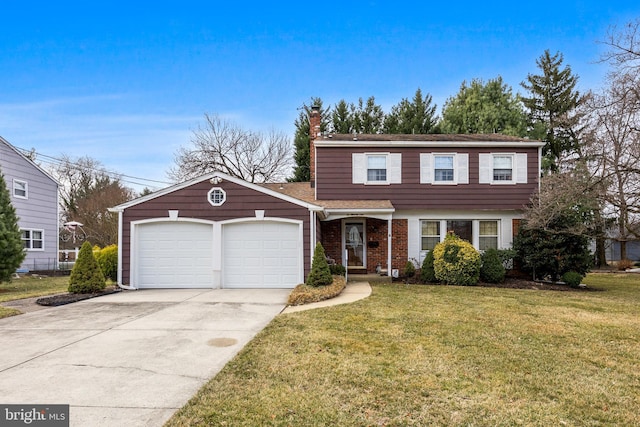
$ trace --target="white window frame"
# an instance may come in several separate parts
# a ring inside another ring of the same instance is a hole
[[[433,238],[438,237],[438,242],[442,241],[442,220],[434,220],[422,219],[419,221],[420,231],[420,251],[425,253],[433,249],[425,249],[423,245],[423,238]],[[430,222],[438,224],[438,234],[432,234],[434,235],[426,234],[426,235],[422,233],[423,229],[423,223]]]
[[[423,236],[422,233],[422,222],[439,222],[440,242],[444,241],[448,231],[447,226],[447,222],[452,221],[471,221],[471,240],[470,242],[478,251],[484,251],[480,249],[480,237],[496,237],[497,249],[502,249],[502,220],[493,218],[474,219],[454,217],[446,219],[436,219],[420,218],[418,222],[419,231],[418,235],[419,239],[419,248],[420,256],[423,256],[430,250],[422,249],[422,237],[435,237],[435,235]],[[497,228],[497,235],[485,236],[480,236],[480,223],[484,221],[496,222]]]
[[[379,185],[401,184],[402,180],[402,153],[376,152],[368,152],[366,153],[352,153],[352,184]],[[377,181],[368,179],[368,159],[371,157],[385,157],[386,181]]]
[[[12,193],[15,198],[22,199],[28,199],[28,182],[23,180],[15,179],[13,179],[13,189]],[[24,195],[22,195],[16,194],[16,191],[24,191]]]
[[[485,247],[484,250],[481,246],[482,238],[495,238],[495,244],[496,242],[495,248],[499,250],[500,244],[500,220],[482,219],[484,220],[478,220],[478,245],[477,247],[479,251],[483,251],[487,249]],[[495,223],[496,227],[496,235],[481,235],[481,222],[491,222]]]
[[[430,153],[420,153],[420,184],[445,185],[450,185],[469,184],[469,153],[442,152],[434,152]],[[436,181],[435,172],[435,163],[437,157],[453,157],[453,180],[449,181]]]
[[[24,229],[20,229],[21,233],[21,239],[23,243],[28,241],[28,245],[23,248],[27,251],[45,251],[45,233],[43,229],[28,229],[22,228]],[[33,241],[37,241],[41,242],[41,248],[34,248]],[[40,239],[34,239],[33,232],[40,232]],[[28,237],[24,238],[23,232],[28,232]]]
[[[370,185],[385,184],[389,184],[389,167],[388,163],[389,159],[387,154],[366,154],[366,179],[365,183]],[[383,170],[381,169],[374,169],[369,167],[369,161],[375,158],[379,158],[384,160],[384,180],[372,179],[369,178],[369,170]]]
[[[207,199],[209,203],[213,206],[219,206],[223,205],[226,201],[226,193],[223,188],[217,187],[213,187],[207,194]],[[220,201],[213,201],[212,198],[213,193],[219,191],[222,195],[222,200]]]
[[[527,184],[527,176],[528,160],[527,153],[520,153],[506,152],[504,153],[495,152],[491,153],[483,153],[479,154],[479,184],[504,185]],[[494,180],[494,161],[496,157],[511,157],[512,165],[512,180]]]
[[[445,154],[443,153],[437,153],[433,155],[433,184],[444,185],[449,185],[457,183],[458,168],[456,168],[456,154],[450,153]],[[452,170],[451,180],[438,180],[436,172],[437,170],[436,165],[438,158],[451,158],[451,164]]]

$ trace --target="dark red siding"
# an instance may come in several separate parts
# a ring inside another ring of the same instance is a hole
[[[317,153],[316,187],[318,200],[338,199],[343,200],[391,200],[396,210],[421,209],[520,209],[529,202],[530,197],[538,187],[538,148],[505,148],[499,150],[493,147],[460,149],[456,151],[469,153],[469,184],[445,185],[420,184],[420,153],[435,152],[453,152],[449,149],[436,149],[421,147],[405,147],[388,150],[374,149],[366,147],[316,147]],[[402,183],[389,185],[365,185],[352,183],[352,153],[376,152],[382,151],[402,154]],[[528,184],[500,185],[479,184],[479,153],[495,153],[501,151],[507,153],[528,153]]]
[[[123,222],[122,237],[123,253],[122,280],[124,284],[128,284],[130,276],[130,222],[154,218],[168,218],[168,210],[179,210],[179,218],[194,218],[215,221],[220,221],[237,218],[255,218],[255,210],[265,210],[265,217],[277,217],[303,221],[304,255],[305,277],[309,270],[310,260],[309,242],[310,228],[310,214],[307,208],[297,205],[229,181],[225,181],[215,186],[223,189],[226,193],[226,202],[220,206],[212,206],[207,200],[207,194],[213,186],[207,180],[128,208],[123,212]]]

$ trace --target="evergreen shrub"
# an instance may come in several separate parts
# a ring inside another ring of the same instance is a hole
[[[325,253],[322,245],[318,242],[315,247],[311,270],[307,278],[306,283],[309,286],[317,287],[330,285],[333,281],[330,268],[327,262]]]
[[[490,248],[484,251],[484,252],[481,256],[481,262],[480,277],[482,281],[489,283],[500,283],[504,281],[506,271],[501,258],[497,249]]]
[[[583,275],[577,272],[573,271],[570,271],[563,274],[562,279],[563,282],[572,287],[578,287],[583,279]]]
[[[410,278],[414,276],[416,271],[415,272],[415,267],[412,261],[408,260],[405,265],[403,273],[405,278]]]
[[[104,276],[94,256],[92,247],[90,243],[85,241],[80,250],[76,261],[70,275],[68,291],[72,293],[91,293],[98,292],[104,289],[106,285]]]
[[[15,209],[11,203],[9,191],[2,174],[0,172],[0,282],[6,281],[10,281],[12,276],[20,266],[26,255],[22,240],[22,234],[18,225],[18,218],[16,214]]]
[[[114,282],[117,281],[118,255],[118,250],[117,245],[113,244],[105,247],[97,251],[94,250],[94,254],[97,262],[105,278],[109,279]]]
[[[435,283],[439,281],[436,277],[434,267],[434,260],[433,249],[427,253],[427,254],[422,264],[421,269],[421,281],[424,283]]]
[[[329,266],[331,274],[334,275],[345,276],[346,274],[346,267],[340,264],[330,264]]]
[[[436,278],[440,281],[446,284],[457,285],[473,285],[478,282],[480,274],[481,261],[479,252],[468,242],[459,238],[455,234],[451,233],[446,236],[444,241],[437,244],[434,249],[434,267]]]

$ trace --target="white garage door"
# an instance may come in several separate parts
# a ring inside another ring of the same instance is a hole
[[[223,288],[294,288],[300,281],[301,263],[300,259],[302,250],[300,229],[299,224],[262,221],[227,224],[223,226]]]
[[[213,226],[208,224],[184,222],[159,222],[157,223],[141,224],[136,227],[136,253],[134,270],[137,276],[135,283],[139,288],[213,288]]]

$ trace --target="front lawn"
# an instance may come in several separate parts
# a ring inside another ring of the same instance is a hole
[[[640,385],[640,275],[624,274],[591,275],[585,281],[600,291],[563,292],[472,287],[401,285],[375,285],[372,296],[355,303],[279,316],[167,423],[171,426],[211,425],[232,426],[279,425],[285,426],[512,425],[640,425]]]
[[[0,283],[0,302],[4,302],[26,298],[36,297],[67,292],[69,276],[41,277],[24,276],[7,283]],[[15,314],[20,314],[16,310],[3,307],[0,307],[0,318],[9,316]]]

